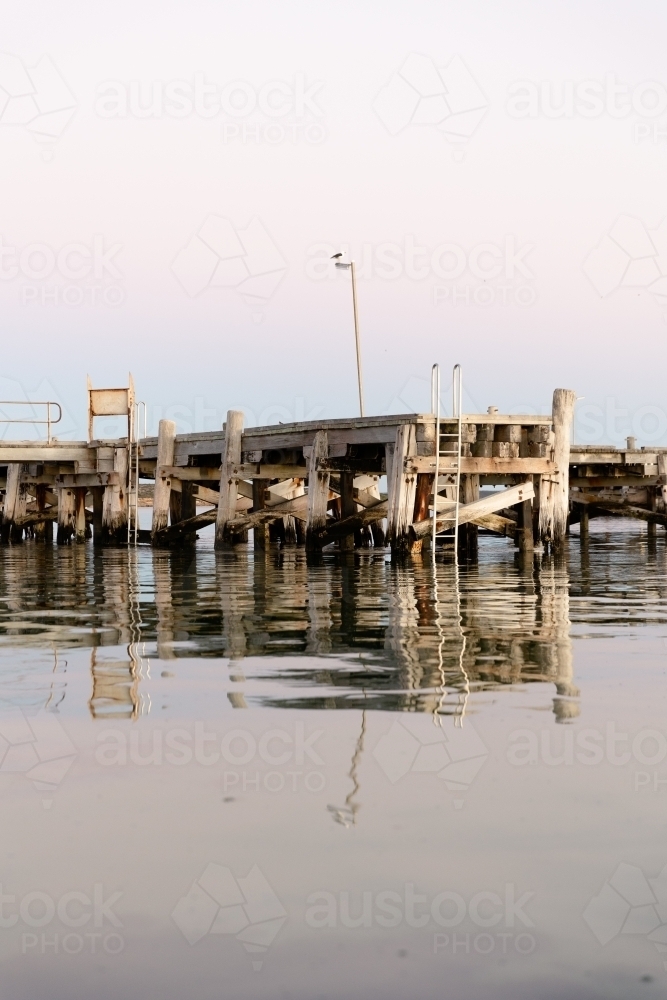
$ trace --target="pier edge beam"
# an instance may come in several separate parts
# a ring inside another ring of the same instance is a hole
[[[416,454],[416,432],[415,425],[406,423],[397,428],[390,469],[387,476],[388,495],[387,536],[393,557],[397,555],[411,553],[413,542],[410,532],[416,492],[416,474],[405,471],[406,459]]]
[[[325,529],[330,485],[330,473],[326,466],[328,459],[328,436],[326,431],[320,430],[315,435],[309,460],[308,473],[308,500],[306,530],[306,550],[312,553],[321,551],[321,532]]]
[[[158,427],[158,433],[157,454],[153,495],[153,507],[151,531],[151,540],[153,547],[158,545],[155,539],[156,532],[167,527],[170,507],[171,487],[171,478],[162,476],[162,468],[172,466],[174,461],[176,426],[175,422],[167,419],[160,419]]]
[[[232,468],[241,464],[244,416],[242,411],[230,410],[227,414],[223,451],[221,458],[220,492],[216,517],[215,540],[214,546],[216,550],[232,546],[245,539],[231,537],[227,529],[228,523],[236,517],[237,488],[238,478],[232,475]]]

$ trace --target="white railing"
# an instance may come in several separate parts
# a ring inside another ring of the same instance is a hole
[[[51,444],[52,435],[51,430],[52,426],[60,422],[62,418],[62,409],[59,403],[52,401],[0,401],[0,407],[12,406],[46,407],[46,419],[38,419],[34,417],[24,418],[10,418],[0,414],[0,424],[28,424],[36,426],[45,425],[47,428],[47,443]],[[52,417],[51,407],[57,408],[58,413],[58,417]]]

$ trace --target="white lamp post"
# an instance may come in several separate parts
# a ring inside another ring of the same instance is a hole
[[[363,390],[360,341],[358,314],[355,264],[354,260],[347,262],[340,261],[341,253],[334,255],[333,259],[335,259],[335,267],[339,269],[350,270],[351,274],[353,307],[357,368],[360,416],[364,418]]]

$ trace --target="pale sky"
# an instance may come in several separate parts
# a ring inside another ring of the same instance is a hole
[[[245,409],[248,424],[350,415],[357,407],[350,275],[322,262],[346,246],[359,265],[359,304],[367,411],[373,413],[429,408],[429,367],[439,361],[447,384],[452,364],[463,363],[467,409],[548,410],[554,387],[573,387],[580,396],[577,437],[597,444],[635,433],[641,445],[667,441],[662,351],[667,329],[667,196],[667,72],[664,61],[665,8],[657,3],[401,3],[121,2],[110,8],[75,2],[17,4],[4,12],[0,69],[0,299],[3,335],[2,398],[56,398],[67,405],[63,432],[84,437],[85,373],[99,386],[123,385],[129,368],[151,417],[173,416],[182,431],[218,427],[229,407]]]

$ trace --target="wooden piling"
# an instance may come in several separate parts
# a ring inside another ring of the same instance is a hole
[[[86,511],[85,502],[87,490],[85,487],[78,487],[74,489],[75,507],[75,538],[77,543],[85,543],[86,539]]]
[[[76,531],[76,495],[74,489],[62,487],[58,491],[58,512],[57,533],[56,540],[58,545],[69,544]]]
[[[125,445],[114,449],[114,470],[116,474],[117,484],[105,486],[102,516],[102,544],[110,546],[123,546],[127,544],[128,517],[127,492],[128,464],[128,449]]]
[[[292,546],[299,544],[299,533],[297,527],[297,519],[292,515],[287,515],[283,518],[284,536],[284,544]],[[285,496],[286,499],[294,499],[298,496],[303,496],[305,493],[305,488],[302,479],[294,478],[292,489]]]
[[[25,518],[27,511],[28,489],[25,483],[19,481],[18,493],[15,511],[15,516],[18,523],[12,527],[11,536],[11,540],[16,543],[22,542],[24,535],[24,529],[21,525],[21,519]],[[24,464],[20,467],[22,472],[27,468]],[[25,535],[27,538],[28,532],[25,528]]]
[[[10,541],[15,542],[22,542],[23,530],[15,525],[15,519],[20,516],[21,498],[21,481],[22,464],[12,463],[7,466],[7,476],[2,525],[2,540],[5,544]]]
[[[531,553],[534,547],[533,526],[533,505],[531,499],[523,501],[517,505],[518,518],[517,529],[515,538],[518,542],[519,551],[523,553]],[[528,476],[525,481],[532,483],[532,476]]]
[[[91,490],[93,501],[93,544],[97,546],[102,544],[102,530],[103,514],[104,492],[104,487],[93,487]]]
[[[174,458],[176,427],[175,421],[160,419],[158,429],[157,459],[156,463],[151,533],[153,544],[157,544],[155,537],[156,532],[167,527],[170,507],[171,487],[171,480],[169,476],[163,474],[163,469],[174,466]]]
[[[357,505],[354,500],[354,473],[344,472],[340,476],[341,519],[353,516],[357,511]],[[354,551],[355,543],[354,533],[349,533],[339,540],[339,546],[342,551]]]
[[[458,554],[460,559],[470,562],[475,562],[478,557],[478,528],[476,524],[468,523],[460,525],[458,535]],[[461,479],[461,492],[460,501],[463,505],[479,501],[479,475],[463,475]]]
[[[573,390],[555,389],[553,397],[552,419],[553,423],[553,450],[554,472],[548,476],[543,476],[540,491],[540,534],[544,544],[550,544],[556,550],[562,548],[565,540],[567,519],[569,507],[569,470],[570,438],[576,394]]]
[[[327,467],[328,461],[328,437],[326,431],[321,430],[316,433],[310,455],[308,469],[308,500],[306,530],[306,549],[311,552],[321,551],[320,533],[326,528],[326,517],[328,504],[330,481],[330,473]]]
[[[415,497],[413,515],[412,521],[415,523],[423,521],[430,517],[429,502],[433,491],[434,475],[428,474],[418,474],[415,492]],[[413,554],[420,552],[424,547],[424,539],[420,538],[413,541],[410,550]]]
[[[417,475],[405,469],[406,459],[416,454],[416,434],[414,425],[406,423],[397,428],[390,468],[387,473],[388,491],[387,534],[393,556],[410,552],[413,545],[410,529],[416,496]]]
[[[40,543],[51,544],[53,540],[53,520],[45,520],[35,524],[33,528],[34,536],[35,540]],[[37,484],[34,488],[37,511],[40,513],[46,510],[46,505],[47,484]]]
[[[667,505],[665,502],[667,499],[667,454],[663,452],[657,454],[657,468],[660,484],[659,493],[662,498],[665,509],[667,509]]]
[[[182,481],[181,504],[180,512],[182,520],[187,520],[192,517],[196,516],[196,498],[194,484],[188,481]]]
[[[648,510],[655,512],[657,509],[657,487],[648,487],[647,490]],[[649,521],[647,524],[647,533],[649,541],[657,539],[657,526],[655,522]]]
[[[253,479],[252,484],[253,496],[252,494],[253,508],[253,512],[257,512],[265,508],[265,493],[269,486],[271,481],[268,479]],[[264,551],[270,546],[269,529],[269,524],[265,523],[257,526],[253,529],[253,546],[255,550]]]
[[[374,521],[369,525],[372,538],[373,546],[377,548],[383,548],[385,545],[385,533],[382,521]],[[371,486],[367,487],[367,491],[370,496],[376,497],[379,502],[380,498],[380,492],[378,482],[378,477],[373,477],[375,480]]]
[[[215,534],[215,548],[220,549],[237,543],[243,539],[233,537],[227,530],[228,523],[236,517],[236,505],[238,492],[237,485],[239,476],[233,473],[234,467],[240,465],[241,461],[243,428],[244,418],[242,411],[229,410],[227,416],[221,465],[220,484],[220,494],[218,503]]]
[[[580,518],[579,522],[580,528],[580,538],[581,542],[587,542],[589,538],[589,513],[587,505],[581,505],[579,509],[580,511]]]
[[[169,523],[173,525],[182,520],[182,495],[180,491],[174,489],[170,489],[169,506]]]
[[[169,521],[172,526],[182,521],[187,521],[196,516],[196,503],[195,486],[191,481],[185,480],[178,483],[179,489],[174,489],[174,482],[172,479],[169,500]],[[196,532],[185,532],[177,539],[172,539],[169,544],[181,547],[186,547],[194,545],[196,541]]]

